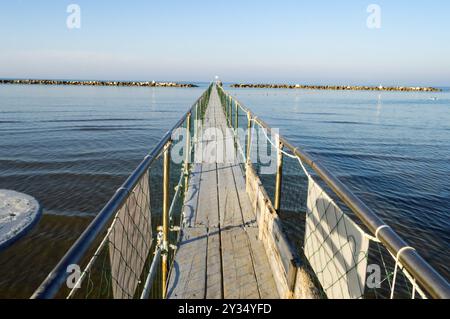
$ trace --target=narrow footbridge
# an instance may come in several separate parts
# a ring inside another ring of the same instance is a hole
[[[82,298],[235,299],[376,298],[450,298],[450,285],[425,260],[329,171],[305,152],[294,146],[223,89],[220,83],[213,83],[163,138],[115,194],[36,291],[31,298]]]
[[[232,299],[249,298],[253,299],[266,298],[279,298],[274,278],[263,243],[258,238],[258,229],[255,211],[246,190],[246,184],[234,146],[234,134],[228,126],[218,93],[214,89],[205,113],[205,118],[202,128],[201,138],[194,144],[196,157],[191,172],[187,195],[185,199],[184,214],[185,221],[179,246],[170,275],[168,290],[168,298],[223,298]],[[228,155],[226,145],[231,145]]]

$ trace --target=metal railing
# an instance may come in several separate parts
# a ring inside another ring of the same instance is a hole
[[[252,129],[258,128],[264,131],[265,136],[269,139],[277,154],[277,165],[273,190],[273,206],[279,214],[282,210],[282,189],[285,185],[283,178],[283,162],[289,157],[300,163],[307,176],[314,174],[316,179],[324,183],[328,193],[332,193],[347,209],[354,219],[372,235],[371,239],[377,243],[379,253],[377,257],[378,261],[388,268],[386,256],[391,256],[394,264],[390,263],[393,271],[386,271],[386,277],[384,281],[390,284],[387,293],[384,297],[394,298],[395,283],[400,269],[413,288],[408,292],[414,297],[418,293],[424,298],[430,297],[435,298],[450,298],[450,287],[448,282],[432,267],[388,225],[373,211],[356,196],[337,178],[319,162],[306,152],[290,143],[284,138],[278,134],[268,137],[268,132],[272,131],[271,127],[259,118],[249,109],[228,93],[219,85],[218,90],[228,122],[229,126],[237,132],[239,128],[248,129],[246,136],[237,136],[241,150],[245,150],[245,161],[251,165],[251,149],[254,142],[252,138]],[[292,188],[299,188],[299,178],[293,184]],[[261,176],[262,181],[271,178]],[[303,188],[303,193],[307,192],[307,186]],[[388,253],[382,252],[381,248],[386,249]]]
[[[172,169],[170,154],[173,132],[184,126],[190,137],[196,129],[191,125],[191,116],[197,120],[202,119],[207,106],[212,88],[212,83],[207,90],[165,135],[118,190],[34,293],[32,297],[41,299],[58,298],[165,298],[168,269],[174,254],[172,247],[178,242],[179,228],[178,223],[182,221],[181,216],[177,216],[174,212],[181,212],[180,204],[189,173],[189,158],[180,166],[181,173],[178,184],[173,188],[171,174],[176,173],[177,169]],[[186,148],[192,149],[191,139],[188,138]],[[162,185],[162,190],[158,189],[158,185]],[[162,157],[163,163],[158,162]],[[155,172],[156,176],[151,175]]]

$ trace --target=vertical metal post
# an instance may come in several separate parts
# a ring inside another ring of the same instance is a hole
[[[226,119],[228,119],[228,99],[226,95],[224,97],[224,104]]]
[[[233,101],[231,95],[230,97],[230,118],[229,120],[230,128],[234,127],[233,126]]]
[[[201,100],[201,106],[202,111],[201,113],[203,119],[203,115],[205,111],[205,106],[204,97],[202,97]]]
[[[184,169],[185,179],[185,194],[187,193],[188,189],[189,176],[189,172],[191,157],[191,132],[190,134],[191,126],[191,114],[190,112],[187,116],[186,121],[186,135],[187,133],[186,140],[186,145],[185,150],[186,154],[185,159],[185,165]]]
[[[280,213],[280,201],[281,195],[282,181],[283,159],[283,155],[282,151],[283,147],[283,144],[279,142],[279,138],[277,138],[278,141],[277,146],[278,144],[277,155],[277,171],[275,189],[274,209],[276,210],[279,215]]]
[[[233,126],[233,100],[231,96],[230,97],[230,117],[229,121],[231,129]]]
[[[250,112],[248,112],[247,115],[248,122],[247,131],[247,148],[246,152],[247,156],[247,164],[250,164],[251,160],[250,157],[251,143],[252,143],[251,139],[252,121]]]
[[[203,117],[203,106],[202,99],[199,104],[200,110],[199,116],[198,119],[198,129],[197,133],[199,139],[202,133]]]
[[[198,104],[197,102],[195,109],[196,109],[195,112],[194,129],[194,139],[196,143],[198,140]]]
[[[172,142],[170,141],[165,145],[164,155],[163,178],[163,245],[162,268],[162,294],[164,300],[167,294],[167,286],[168,264],[169,235],[169,199],[170,165],[170,151]]]
[[[226,106],[226,117],[227,123],[228,125],[229,113],[229,99],[227,95],[225,96]]]
[[[203,107],[203,98],[201,98],[200,101],[200,116],[202,119],[203,115],[203,110],[204,112]]]
[[[229,96],[227,96],[227,122],[229,125],[230,121],[230,108],[231,98],[230,100]]]
[[[235,102],[235,107],[236,105],[235,110],[235,131],[237,134],[237,131],[239,123],[238,120],[239,122],[238,115],[239,113],[238,104],[239,103]]]

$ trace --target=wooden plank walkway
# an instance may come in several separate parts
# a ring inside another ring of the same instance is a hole
[[[184,206],[185,224],[168,283],[168,298],[178,299],[268,299],[279,298],[277,289],[263,243],[258,240],[258,231],[255,214],[246,191],[245,180],[236,156],[229,156],[230,152],[222,150],[222,145],[233,145],[234,141],[227,124],[217,91],[213,88],[203,124],[200,130],[203,134],[195,144],[196,150],[196,159],[191,172],[189,189]],[[228,155],[227,159],[222,158]]]

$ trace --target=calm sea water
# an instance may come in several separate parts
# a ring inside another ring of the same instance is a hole
[[[86,226],[143,158],[205,89],[135,88],[19,86],[0,86],[0,187],[24,192],[37,197],[44,207],[44,216],[36,227],[12,247],[0,252],[0,297],[28,297],[40,283]],[[436,93],[392,93],[231,89],[232,93],[274,127],[278,127],[291,142],[302,147],[319,159],[371,207],[409,241],[429,261],[448,278],[450,230],[450,92]]]
[[[168,129],[173,126],[202,93],[205,89],[150,88],[16,86],[0,86],[0,188],[12,189],[30,194],[38,199],[44,208],[44,216],[34,229],[12,247],[0,252],[0,297],[29,297],[88,224],[135,168],[152,149]]]

